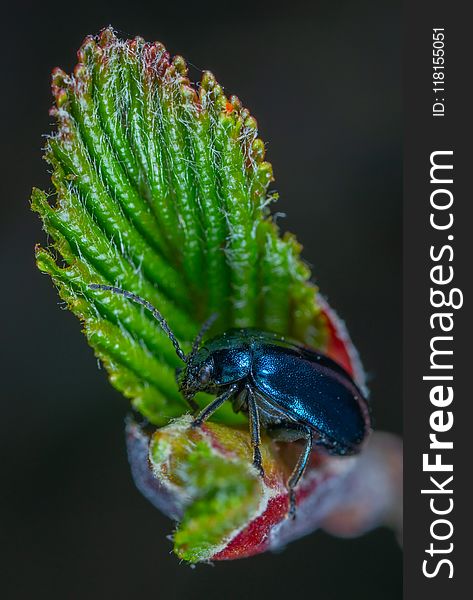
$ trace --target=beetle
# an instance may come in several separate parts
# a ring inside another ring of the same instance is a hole
[[[90,289],[113,292],[142,305],[152,313],[171,341],[184,366],[175,370],[179,389],[195,413],[192,427],[200,427],[225,401],[231,401],[235,412],[243,411],[248,414],[254,466],[264,477],[260,447],[260,432],[262,428],[276,441],[304,440],[304,448],[287,483],[289,498],[288,516],[295,518],[296,497],[295,489],[307,466],[314,444],[332,455],[349,455],[357,453],[371,430],[370,411],[366,398],[348,373],[335,361],[323,354],[277,334],[250,328],[229,330],[203,343],[203,338],[215,320],[216,314],[205,322],[195,340],[190,353],[186,355],[163,316],[151,303],[135,294],[114,286],[90,283]],[[205,392],[218,396],[199,412],[194,399],[197,392]]]

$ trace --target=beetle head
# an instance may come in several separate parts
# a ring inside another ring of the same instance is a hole
[[[181,393],[188,398],[193,397],[198,391],[211,392],[214,387],[213,378],[214,364],[212,356],[206,348],[202,348],[187,357],[186,366],[176,369],[176,379]]]

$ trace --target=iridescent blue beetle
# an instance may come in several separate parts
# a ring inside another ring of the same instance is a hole
[[[304,473],[314,444],[335,455],[347,455],[357,453],[370,430],[370,415],[367,401],[348,373],[329,357],[285,339],[279,335],[254,329],[238,329],[230,330],[202,344],[203,337],[214,321],[214,316],[205,323],[198,335],[189,354],[185,355],[172,331],[159,311],[147,301],[132,293],[113,286],[90,284],[91,289],[114,292],[136,302],[150,310],[172,342],[178,356],[186,365],[177,370],[177,380],[180,390],[195,412],[198,408],[193,398],[198,391],[218,395],[209,405],[196,415],[192,426],[198,427],[226,401],[230,399],[236,412],[242,411],[248,414],[253,451],[253,464],[263,477],[263,472],[260,449],[260,428],[264,428],[270,436],[279,441],[305,440],[305,445],[287,485],[289,492],[289,516],[295,517],[295,488]]]

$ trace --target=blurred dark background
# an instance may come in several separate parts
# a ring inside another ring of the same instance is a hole
[[[400,7],[398,1],[315,2],[309,7],[294,0],[282,11],[266,3],[264,9],[239,3],[175,4],[128,2],[107,1],[74,3],[19,2],[8,8],[2,31],[2,183],[0,252],[2,287],[2,414],[1,425],[2,480],[3,598],[183,598],[295,598],[309,595],[325,600],[351,598],[388,600],[401,597],[401,553],[391,532],[381,529],[355,540],[339,540],[318,532],[295,543],[279,554],[191,569],[170,555],[172,523],[158,513],[134,488],[127,464],[123,430],[127,403],[108,383],[80,332],[79,322],[61,307],[50,280],[34,268],[33,243],[46,240],[37,217],[29,211],[28,200],[32,185],[49,188],[46,164],[41,159],[42,134],[51,130],[49,72],[57,64],[70,71],[75,63],[75,52],[84,36],[110,23],[123,35],[161,40],[172,53],[181,53],[190,61],[194,79],[204,67],[213,71],[228,93],[237,93],[258,120],[276,176],[275,186],[281,197],[276,210],[287,213],[279,225],[296,233],[319,286],[347,323],[368,372],[377,428],[399,432],[401,427],[400,337],[401,287],[401,176]]]

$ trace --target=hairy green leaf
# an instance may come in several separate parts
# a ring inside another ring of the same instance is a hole
[[[228,98],[211,73],[205,71],[199,84],[191,85],[183,57],[171,58],[162,45],[137,38],[123,42],[107,27],[98,37],[87,37],[78,53],[79,62],[70,76],[56,68],[51,82],[56,105],[51,110],[57,121],[57,130],[47,138],[45,157],[51,168],[52,193],[33,190],[32,207],[40,216],[51,243],[49,248],[36,247],[37,266],[52,278],[68,308],[81,319],[87,339],[105,365],[111,380],[153,424],[161,425],[188,410],[175,384],[174,370],[180,363],[169,340],[151,315],[128,300],[88,288],[89,283],[114,284],[142,296],[159,308],[185,349],[189,349],[202,321],[212,313],[219,315],[211,333],[234,327],[258,327],[287,335],[323,350],[326,339],[326,325],[317,303],[317,290],[309,281],[310,271],[299,258],[300,246],[289,233],[281,237],[268,209],[276,195],[267,193],[273,179],[271,165],[265,161],[265,144],[259,139],[256,121],[234,96]],[[239,421],[229,407],[223,407],[218,418],[227,423]]]

